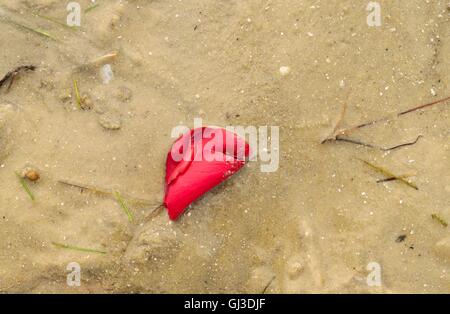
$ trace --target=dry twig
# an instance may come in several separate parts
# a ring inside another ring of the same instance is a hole
[[[420,134],[415,141],[410,143],[406,143],[394,146],[395,147],[386,148],[366,143],[359,140],[353,139],[348,137],[349,134],[359,129],[389,120],[391,116],[388,116],[373,120],[368,122],[362,123],[352,127],[341,129],[340,130],[340,126],[343,120],[343,117],[346,111],[347,106],[348,105],[344,104],[342,109],[337,123],[334,128],[332,133],[320,143],[325,144],[323,143],[332,142],[341,141],[364,146],[372,148],[376,148],[384,150],[391,150],[415,144],[421,136]],[[443,99],[438,100],[425,104],[414,107],[400,112],[396,114],[397,118],[413,112],[431,107],[435,105],[444,103],[450,100],[450,96]]]
[[[7,91],[9,91],[17,76],[22,73],[31,71],[35,71],[36,67],[37,66],[31,65],[24,65],[16,68],[8,72],[0,81],[0,88],[2,88],[5,84],[9,82],[7,89]]]

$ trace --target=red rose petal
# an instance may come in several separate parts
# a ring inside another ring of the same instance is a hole
[[[167,157],[166,166],[166,192],[164,204],[168,211],[170,219],[175,220],[179,217],[190,204],[202,195],[238,171],[245,163],[245,157],[248,157],[250,152],[248,144],[241,138],[235,134],[224,129],[203,127],[191,130],[182,136],[173,144],[172,148]],[[218,136],[222,136],[217,139],[223,143],[222,147],[215,147],[216,142],[210,142]],[[174,160],[174,156],[185,158],[182,160]],[[183,144],[187,149],[183,152]],[[196,153],[199,159],[194,159]]]

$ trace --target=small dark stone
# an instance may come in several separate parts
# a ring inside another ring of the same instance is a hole
[[[406,239],[407,235],[401,235],[399,236],[398,236],[396,240],[395,241],[395,242],[400,243],[404,241]]]

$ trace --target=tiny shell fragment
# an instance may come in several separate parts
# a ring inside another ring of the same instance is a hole
[[[40,178],[39,172],[35,169],[30,167],[26,167],[22,172],[22,177],[27,179],[33,182],[38,181]]]

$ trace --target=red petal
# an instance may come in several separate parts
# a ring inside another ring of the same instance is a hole
[[[173,144],[172,148],[167,157],[166,166],[166,193],[164,204],[168,210],[170,219],[174,220],[178,218],[189,205],[198,198],[212,188],[217,185],[236,172],[245,164],[244,158],[249,156],[249,146],[244,140],[235,134],[224,129],[208,128],[205,127],[191,130],[182,136]],[[204,155],[200,160],[194,159],[194,152],[199,154],[212,139],[211,134],[218,136],[222,136],[223,147],[214,147],[215,141],[207,147],[208,151],[203,151]],[[183,152],[183,143],[188,148]],[[237,151],[238,147],[242,150],[239,155]],[[174,159],[174,156],[178,157],[178,161]],[[186,160],[179,160],[182,156]],[[227,153],[234,152],[228,156]],[[178,155],[172,154],[178,152]]]

